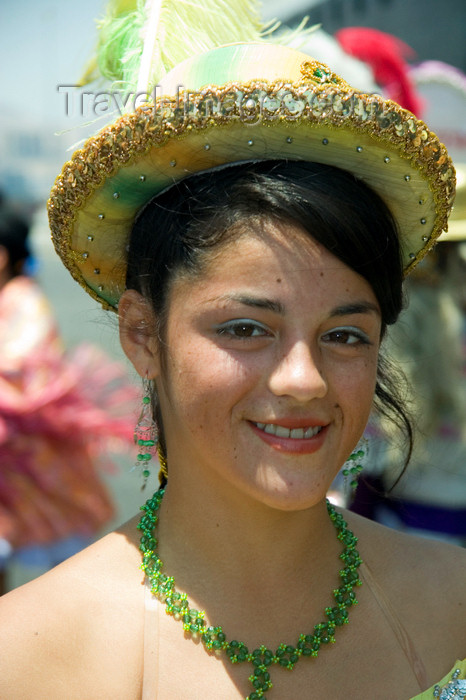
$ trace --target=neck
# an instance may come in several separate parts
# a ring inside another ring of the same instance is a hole
[[[180,590],[186,591],[195,604],[202,608],[212,607],[212,623],[226,610],[234,590],[236,603],[233,616],[239,607],[246,611],[249,607],[252,617],[259,596],[266,600],[271,611],[279,605],[286,616],[300,618],[298,610],[303,603],[309,606],[310,589],[316,592],[316,615],[321,612],[322,600],[326,600],[329,592],[338,584],[339,556],[341,549],[324,500],[305,510],[287,511],[271,508],[229,488],[226,494],[220,493],[211,482],[196,490],[178,482],[175,476],[168,484],[160,512],[159,535],[159,553],[167,573],[174,576]],[[288,609],[283,605],[292,586],[294,597]]]
[[[207,616],[204,624],[221,625],[223,630],[228,630],[230,638],[253,640],[257,646],[265,641],[267,645],[279,644],[276,634],[302,638],[303,627],[311,629],[320,608],[329,603],[329,589],[335,591],[335,600],[341,607],[327,607],[324,614],[329,616],[320,627],[332,636],[336,625],[341,625],[346,614],[344,600],[351,601],[348,586],[354,587],[358,556],[354,548],[356,542],[354,536],[346,530],[343,520],[334,510],[326,517],[333,530],[333,544],[337,544],[336,551],[330,558],[327,550],[318,557],[316,551],[303,557],[303,574],[294,568],[290,572],[282,560],[272,566],[264,578],[261,565],[265,560],[259,548],[255,557],[241,555],[241,564],[248,560],[249,568],[238,577],[237,562],[231,555],[239,537],[230,542],[224,542],[222,555],[215,563],[215,567],[204,566],[204,561],[211,562],[213,556],[204,557],[204,550],[195,551],[189,548],[199,528],[190,529],[187,547],[183,551],[183,542],[175,553],[168,545],[165,549],[172,566],[167,565],[167,557],[162,552],[163,547],[152,537],[163,540],[163,531],[167,529],[171,509],[168,489],[167,499],[159,509],[160,497],[154,499],[153,513],[142,520],[153,524],[154,512],[160,520],[157,530],[154,534],[144,532],[145,546],[149,549],[147,563],[153,584],[163,596],[167,595],[167,612],[171,605],[179,605],[179,594],[183,589],[188,595],[188,614],[184,622],[189,622],[192,609],[196,618],[200,609],[206,610]],[[344,550],[344,572],[337,576],[341,563],[337,557]],[[166,578],[175,575],[176,585]],[[333,565],[330,577],[328,564],[331,559]],[[282,539],[282,535],[275,534],[275,541]],[[224,567],[221,562],[227,562],[231,566]],[[289,550],[296,550],[293,542]],[[165,527],[160,526],[165,517]],[[241,609],[241,621],[237,615]],[[171,597],[176,592],[177,599]]]

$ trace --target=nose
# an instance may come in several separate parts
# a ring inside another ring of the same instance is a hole
[[[301,340],[293,343],[281,356],[276,366],[269,376],[269,390],[277,396],[287,396],[292,397],[301,402],[306,402],[316,398],[322,398],[326,395],[328,388],[327,383],[313,356],[311,349],[307,343]]]

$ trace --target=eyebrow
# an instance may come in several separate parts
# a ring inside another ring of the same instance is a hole
[[[271,300],[267,298],[255,297],[244,295],[225,294],[217,299],[221,301],[230,301],[242,304],[246,306],[269,310],[284,316],[285,310],[283,306],[280,302]]]
[[[352,303],[345,305],[339,306],[332,310],[330,314],[330,317],[358,314],[373,313],[379,316],[381,315],[379,307],[375,304],[371,302],[358,302]]]
[[[256,297],[245,295],[226,294],[218,298],[221,301],[231,301],[255,308],[265,309],[281,315],[285,315],[285,308],[280,302],[271,300],[267,298]],[[371,302],[361,301],[338,306],[328,314],[332,317],[359,314],[375,313],[379,316],[381,315],[380,310],[377,305]]]

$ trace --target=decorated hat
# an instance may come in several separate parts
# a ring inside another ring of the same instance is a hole
[[[448,230],[441,235],[439,241],[451,242],[454,241],[462,241],[466,240],[466,163],[456,163],[456,170],[457,180],[456,195],[453,209],[450,216]]]
[[[106,308],[116,309],[125,285],[127,243],[135,217],[145,204],[164,189],[190,175],[243,162],[276,159],[306,160],[335,166],[349,171],[370,186],[386,203],[398,225],[405,272],[411,270],[445,229],[454,198],[456,174],[446,149],[424,123],[392,101],[354,89],[328,66],[295,49],[259,40],[215,47],[185,59],[166,74],[143,105],[121,116],[86,142],[64,166],[53,187],[48,204],[50,225],[55,248],[77,282]]]
[[[448,231],[442,234],[440,241],[459,241],[466,240],[466,126],[463,114],[466,108],[466,74],[458,68],[443,62],[430,60],[422,62],[411,69],[411,76],[424,103],[424,117],[446,145],[455,165],[457,181],[455,202],[449,221]]]

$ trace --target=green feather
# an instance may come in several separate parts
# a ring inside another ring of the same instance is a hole
[[[260,20],[259,3],[254,0],[237,0],[228,2],[224,0],[153,0],[146,2],[142,0],[109,0],[105,15],[98,23],[98,38],[97,57],[91,61],[82,83],[103,76],[121,89],[130,90],[140,89],[150,91],[169,70],[190,56],[227,43],[260,40],[262,27]],[[141,75],[141,64],[144,52],[143,72],[147,75]]]

